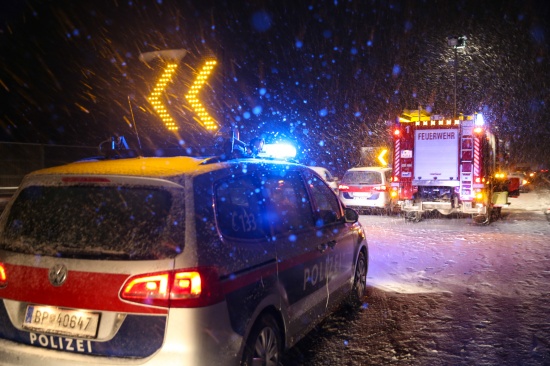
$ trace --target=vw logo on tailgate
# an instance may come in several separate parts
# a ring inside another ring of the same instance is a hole
[[[51,268],[50,268],[48,276],[50,283],[54,286],[60,286],[66,281],[68,273],[67,267],[65,265],[61,264],[56,264],[56,265]]]

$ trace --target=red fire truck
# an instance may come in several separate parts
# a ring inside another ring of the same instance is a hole
[[[511,183],[504,174],[499,174],[498,163],[498,140],[484,123],[482,114],[464,115],[453,119],[431,114],[421,110],[405,110],[393,129],[393,163],[391,195],[395,206],[402,210],[407,220],[420,221],[426,212],[437,211],[445,216],[454,213],[471,215],[476,223],[488,224],[494,219],[500,217],[501,208],[509,204],[508,200]]]

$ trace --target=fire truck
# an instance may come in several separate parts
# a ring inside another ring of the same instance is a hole
[[[401,210],[407,220],[417,222],[422,219],[424,213],[436,211],[443,215],[458,214],[470,215],[475,223],[488,224],[493,220],[500,217],[502,207],[509,205],[508,199],[512,184],[505,174],[499,173],[498,160],[498,140],[485,124],[481,114],[461,115],[456,118],[445,118],[439,115],[431,115],[427,110],[404,110],[393,128],[393,164],[391,188],[391,195],[394,207]]]

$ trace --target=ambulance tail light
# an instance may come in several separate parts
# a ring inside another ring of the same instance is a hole
[[[130,277],[124,284],[120,293],[120,297],[124,300],[154,306],[173,308],[188,308],[208,306],[223,301],[224,296],[217,273],[213,268],[205,267],[200,268],[170,271],[142,274]]]
[[[7,286],[7,275],[6,266],[2,263],[0,261],[0,288],[3,288]]]
[[[399,137],[401,134],[401,132],[399,128],[395,128],[393,132],[393,133],[395,137]]]

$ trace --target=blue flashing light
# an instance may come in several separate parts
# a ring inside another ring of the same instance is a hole
[[[262,152],[258,153],[258,157],[268,158],[283,159],[290,159],[295,158],[297,152],[294,146],[287,143],[279,143],[275,144],[264,144]]]
[[[475,126],[484,126],[485,122],[484,121],[483,115],[481,113],[477,113],[475,119]]]

